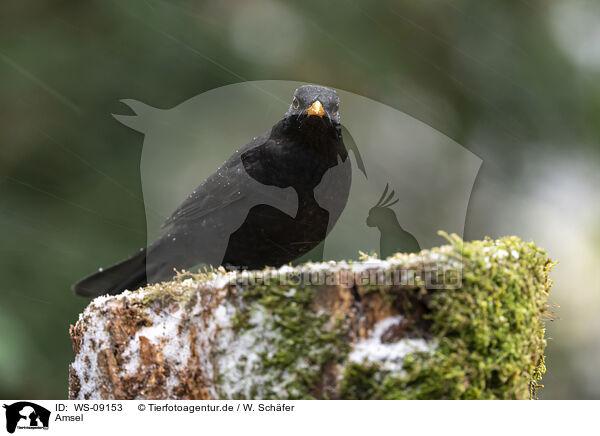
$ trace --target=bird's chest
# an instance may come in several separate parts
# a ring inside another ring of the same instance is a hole
[[[275,151],[270,159],[272,170],[282,179],[284,179],[286,184],[297,189],[313,189],[319,184],[327,170],[337,164],[337,161],[332,154],[326,150],[319,149],[318,144],[310,144],[302,143],[300,144],[288,144]]]

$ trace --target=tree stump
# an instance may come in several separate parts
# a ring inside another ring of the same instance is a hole
[[[180,272],[172,281],[93,300],[70,329],[75,358],[70,366],[69,399],[430,399],[534,398],[544,371],[545,321],[551,316],[547,302],[551,283],[548,274],[553,265],[543,249],[514,237],[465,243],[453,234],[448,245],[414,254],[398,254],[385,260],[367,257],[360,261],[315,263],[257,271],[192,273]]]

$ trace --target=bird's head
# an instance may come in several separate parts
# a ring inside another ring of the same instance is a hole
[[[389,185],[387,183],[384,191],[376,205],[371,208],[366,222],[367,226],[371,227],[375,227],[383,223],[395,220],[395,213],[390,207],[397,203],[399,199],[394,199],[395,190],[393,190],[386,196],[388,193]]]
[[[339,98],[336,92],[326,87],[314,85],[305,85],[298,88],[294,93],[291,104],[286,116],[295,118],[301,120],[309,119],[310,120],[321,120],[336,126],[340,124],[339,107]]]

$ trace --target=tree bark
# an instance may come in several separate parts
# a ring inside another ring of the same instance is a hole
[[[451,244],[412,255],[398,254],[386,260],[367,258],[359,262],[310,263],[294,267],[235,273],[220,270],[203,274],[179,273],[175,280],[112,296],[99,297],[90,303],[70,331],[75,357],[69,372],[69,399],[212,399],[225,398],[282,399],[305,398],[533,398],[544,370],[544,321],[549,315],[547,299],[551,283],[547,275],[552,266],[544,251],[515,237],[464,243],[456,236],[448,236]]]

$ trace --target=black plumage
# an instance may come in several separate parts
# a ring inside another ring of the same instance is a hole
[[[267,132],[256,138],[236,152],[197,188],[164,223],[166,233],[148,246],[124,261],[84,278],[73,286],[75,294],[86,296],[93,296],[109,293],[113,294],[171,278],[174,268],[181,269],[201,264],[214,266],[223,265],[230,269],[245,268],[255,269],[267,266],[280,266],[301,257],[322,242],[339,217],[347,201],[351,180],[350,160],[342,138],[339,111],[339,98],[334,91],[320,86],[308,85],[297,88],[290,106],[284,117]]]

